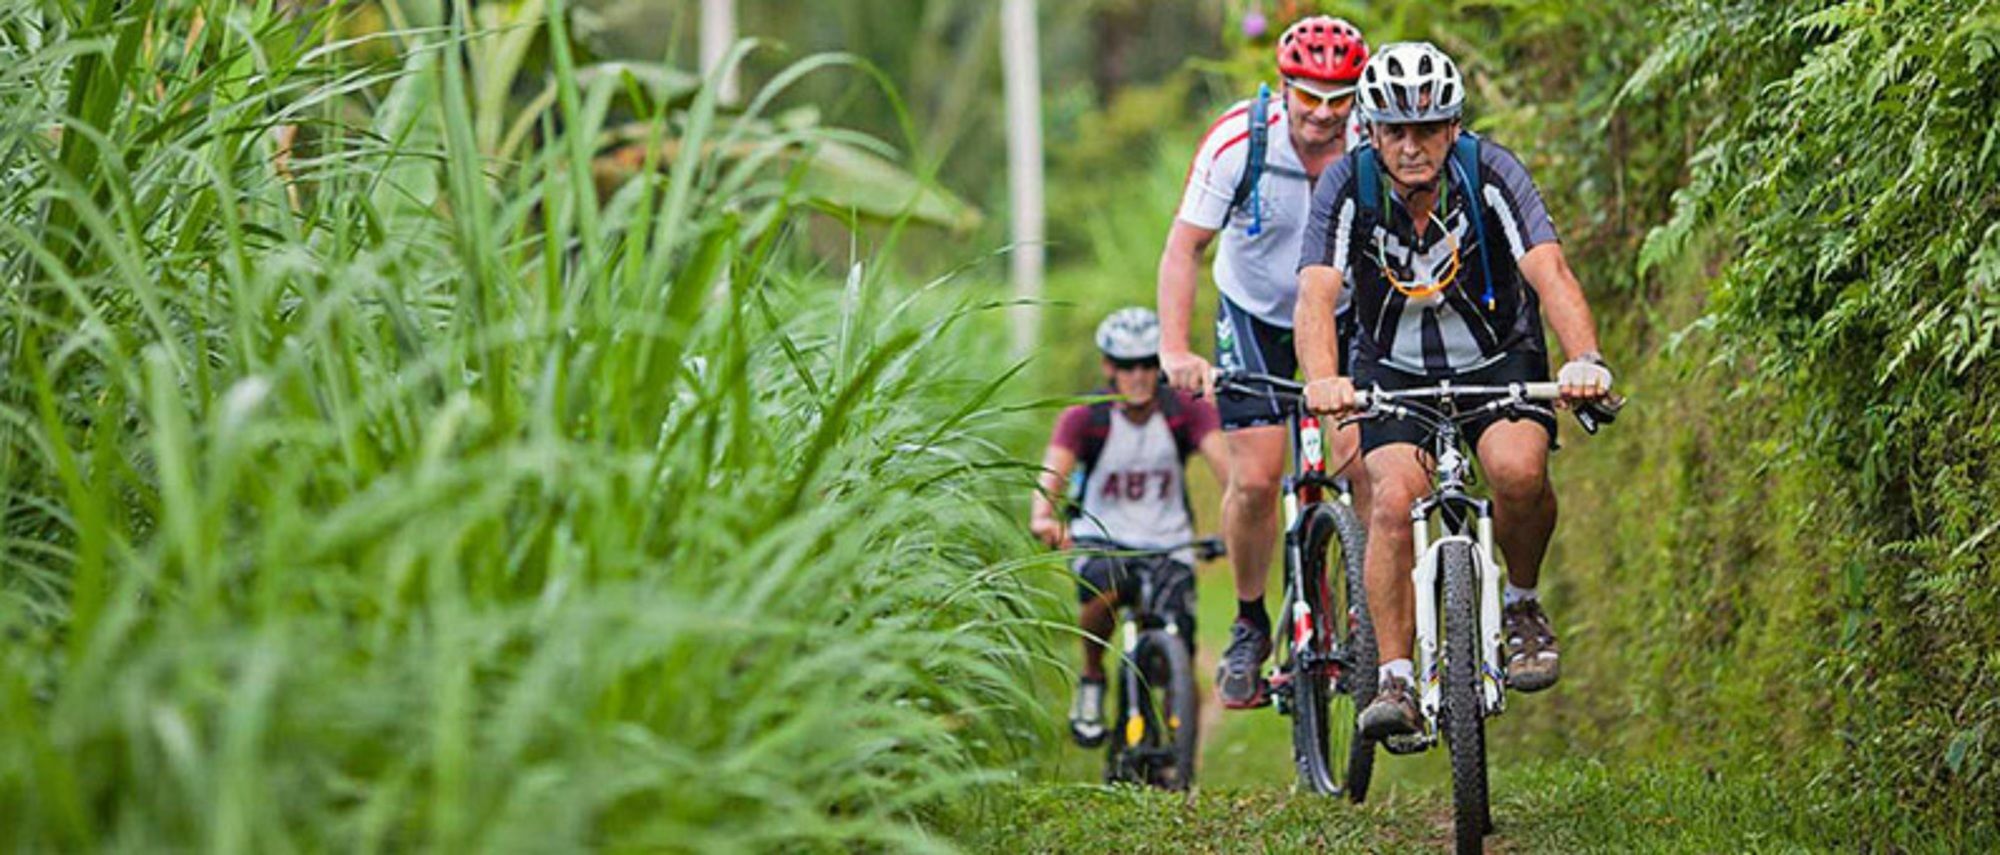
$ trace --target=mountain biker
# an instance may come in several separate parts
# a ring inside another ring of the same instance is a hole
[[[1276,58],[1285,96],[1268,117],[1268,148],[1262,173],[1254,173],[1248,155],[1254,101],[1236,104],[1211,126],[1190,168],[1183,199],[1158,267],[1158,298],[1163,327],[1161,362],[1174,389],[1211,393],[1211,364],[1190,351],[1188,336],[1202,253],[1220,236],[1213,273],[1221,297],[1216,321],[1217,363],[1224,369],[1257,371],[1291,378],[1297,371],[1291,330],[1296,288],[1296,262],[1309,209],[1311,182],[1357,142],[1352,93],[1369,53],[1360,31],[1344,21],[1319,15],[1295,22],[1279,39]],[[1223,533],[1234,570],[1238,615],[1217,676],[1217,693],[1225,707],[1258,707],[1266,698],[1260,667],[1271,651],[1270,620],[1264,597],[1270,558],[1277,542],[1278,496],[1288,439],[1285,414],[1269,403],[1233,396],[1218,402],[1232,461],[1223,506]],[[1331,460],[1350,462],[1340,470],[1356,488],[1357,505],[1366,508],[1366,486],[1358,460],[1358,437],[1352,429],[1330,433],[1326,453]],[[1257,174],[1257,193],[1247,199],[1257,209],[1243,212],[1234,203],[1246,172]]]
[[[1069,407],[1060,415],[1045,453],[1031,517],[1031,533],[1051,548],[1067,549],[1076,537],[1097,538],[1136,548],[1163,547],[1193,539],[1193,522],[1185,492],[1185,462],[1190,453],[1201,453],[1221,484],[1229,479],[1226,448],[1213,404],[1161,386],[1158,318],[1150,309],[1131,307],[1114,312],[1100,323],[1095,338],[1113,400]],[[1114,611],[1122,598],[1133,595],[1138,581],[1125,570],[1123,559],[1101,556],[1079,557],[1074,568],[1079,578],[1080,626],[1083,631],[1083,664],[1070,715],[1071,736],[1086,748],[1103,742],[1102,710],[1105,691],[1104,641],[1113,631]],[[1073,470],[1081,464],[1084,476],[1075,519],[1067,523],[1058,515],[1055,497],[1063,495]],[[1172,559],[1191,569],[1194,559],[1191,550],[1181,550]],[[1178,629],[1192,643],[1192,625]],[[1192,602],[1181,613],[1193,616]]]
[[[1397,43],[1380,48],[1360,77],[1358,100],[1374,151],[1359,149],[1331,168],[1316,188],[1300,266],[1296,324],[1310,410],[1338,414],[1354,411],[1356,386],[1388,390],[1434,385],[1440,380],[1485,385],[1547,380],[1543,317],[1569,357],[1557,376],[1565,403],[1575,405],[1600,398],[1610,391],[1613,375],[1600,355],[1593,317],[1533,181],[1515,154],[1478,136],[1460,147],[1465,83],[1452,60],[1430,43]],[[1560,676],[1556,636],[1536,594],[1539,569],[1556,521],[1556,500],[1546,472],[1557,426],[1544,415],[1476,420],[1465,427],[1491,488],[1497,539],[1507,567],[1503,618],[1509,688],[1530,692],[1546,689]],[[1361,424],[1361,445],[1374,496],[1366,552],[1366,593],[1380,648],[1380,692],[1359,718],[1363,734],[1374,738],[1413,732],[1420,726],[1411,660],[1413,619],[1411,505],[1429,489],[1423,429],[1406,420],[1369,420]],[[1334,308],[1350,289],[1357,322],[1350,379],[1336,370],[1345,332],[1334,322]],[[1359,198],[1369,180],[1380,192],[1372,204]],[[1476,176],[1464,169],[1468,149],[1476,154]]]

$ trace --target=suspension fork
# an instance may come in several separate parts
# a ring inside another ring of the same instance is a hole
[[[1286,479],[1283,491],[1287,580],[1293,594],[1288,599],[1290,611],[1288,626],[1293,635],[1292,646],[1295,658],[1302,651],[1308,651],[1316,633],[1322,629],[1317,623],[1326,619],[1320,612],[1323,603],[1308,603],[1304,575],[1306,568],[1303,553],[1302,511],[1323,499],[1322,490],[1316,476],[1324,476],[1325,468],[1321,423],[1316,416],[1293,414],[1290,418],[1294,443],[1293,476]]]
[[[1498,715],[1504,708],[1501,663],[1501,569],[1494,556],[1491,503],[1451,491],[1420,500],[1410,511],[1417,562],[1412,571],[1415,607],[1417,670],[1420,680],[1420,704],[1426,716],[1434,722],[1442,702],[1440,641],[1438,624],[1441,606],[1437,598],[1441,548],[1447,543],[1458,542],[1470,546],[1474,561],[1475,584],[1479,599],[1477,628],[1446,627],[1446,631],[1477,631],[1482,661],[1478,665],[1487,714]],[[1448,518],[1455,506],[1458,513],[1475,519],[1471,536],[1460,526],[1448,526],[1451,530],[1433,542],[1431,535],[1431,517],[1441,510]]]
[[[1490,503],[1480,500],[1477,526],[1478,548],[1475,552],[1480,588],[1480,636],[1483,659],[1481,670],[1485,704],[1489,716],[1501,714],[1505,705],[1501,664],[1504,660],[1501,647],[1502,635],[1502,609],[1501,580],[1504,572],[1496,558],[1493,539],[1493,522]]]
[[[1140,684],[1140,666],[1136,657],[1139,632],[1139,621],[1136,615],[1128,610],[1122,625],[1121,689],[1124,699],[1123,708],[1126,718],[1120,722],[1117,736],[1127,748],[1134,747],[1140,743],[1144,733],[1144,709],[1147,699]]]
[[[1140,589],[1137,593],[1137,603],[1122,608],[1123,618],[1121,629],[1121,689],[1123,693],[1125,717],[1119,724],[1118,737],[1127,748],[1139,746],[1145,736],[1147,707],[1150,702],[1150,694],[1145,691],[1141,664],[1137,658],[1137,647],[1145,611],[1150,607],[1154,594],[1150,577],[1140,573]],[[1138,568],[1121,566],[1118,571],[1138,573]]]

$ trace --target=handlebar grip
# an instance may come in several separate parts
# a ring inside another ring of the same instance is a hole
[[[1525,384],[1525,397],[1531,400],[1539,400],[1552,401],[1560,398],[1560,385],[1555,382],[1535,382]]]

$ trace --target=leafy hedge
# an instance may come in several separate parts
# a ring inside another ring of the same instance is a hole
[[[1495,47],[1470,63],[1499,103],[1481,122],[1529,152],[1596,301],[1623,379],[1638,398],[1633,418],[1562,466],[1566,515],[1553,575],[1579,628],[1577,681],[1556,718],[1600,741],[1679,755],[1751,761],[1747,769],[1783,771],[1822,795],[1949,820],[1932,831],[1992,830],[2000,812],[2000,530],[2000,219],[2000,8],[1990,2],[1887,3],[1678,0],[1602,10],[1539,2],[1498,16],[1467,7],[1442,38]]]

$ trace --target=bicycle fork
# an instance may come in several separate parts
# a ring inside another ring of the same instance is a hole
[[[1499,715],[1504,709],[1503,677],[1499,667],[1501,659],[1501,569],[1494,557],[1491,510],[1487,503],[1461,497],[1420,502],[1411,512],[1416,560],[1412,573],[1415,602],[1415,632],[1421,708],[1426,720],[1423,738],[1426,744],[1436,741],[1436,725],[1442,705],[1441,666],[1439,620],[1442,605],[1438,600],[1438,582],[1442,567],[1440,554],[1446,545],[1459,542],[1469,547],[1474,559],[1475,582],[1479,597],[1478,628],[1482,661],[1479,666],[1487,716]],[[1477,513],[1477,540],[1457,531],[1433,541],[1430,537],[1431,515],[1443,503],[1457,501]],[[1447,627],[1445,631],[1464,631],[1464,627]]]
[[[1139,629],[1137,620],[1128,619],[1123,621],[1121,643],[1123,662],[1121,669],[1121,690],[1124,702],[1120,705],[1126,717],[1119,725],[1117,738],[1124,740],[1123,745],[1129,749],[1141,745],[1146,734],[1145,705],[1148,699],[1140,683],[1141,677],[1137,660]]]
[[[1292,635],[1293,656],[1309,656],[1313,638],[1320,629],[1316,624],[1316,611],[1321,603],[1307,603],[1303,574],[1305,567],[1300,516],[1303,503],[1317,502],[1320,497],[1320,489],[1315,483],[1300,483],[1325,472],[1321,424],[1317,417],[1308,415],[1298,418],[1294,432],[1297,442],[1295,468],[1301,476],[1286,479],[1282,498],[1285,533],[1284,539],[1286,582],[1290,590],[1286,599],[1290,613],[1287,623]]]

